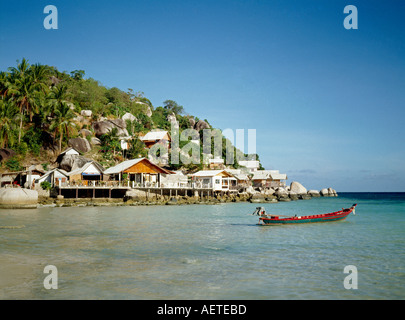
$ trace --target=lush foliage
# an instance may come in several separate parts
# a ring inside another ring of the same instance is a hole
[[[137,138],[151,130],[157,128],[170,131],[171,125],[169,118],[178,122],[180,135],[185,129],[190,128],[190,118],[197,122],[198,118],[186,114],[184,107],[173,100],[165,100],[162,106],[154,108],[151,102],[145,97],[143,92],[135,92],[130,88],[125,92],[115,87],[109,89],[93,78],[85,79],[85,70],[75,70],[71,72],[60,72],[56,67],[39,64],[31,64],[25,59],[18,61],[16,67],[11,67],[6,71],[0,72],[0,148],[10,148],[17,152],[17,156],[2,165],[11,170],[15,171],[22,168],[20,163],[31,157],[41,158],[37,161],[48,162],[53,162],[57,154],[67,146],[69,139],[79,136],[81,128],[92,131],[91,122],[98,121],[102,118],[114,119],[122,117],[125,113],[131,113],[136,119],[132,121],[127,120],[127,132],[134,138],[128,141],[128,150],[122,150],[121,143],[116,130],[111,131],[100,138],[101,145],[95,148],[94,156],[97,160],[109,165],[125,159],[147,156],[147,151],[142,141]],[[196,164],[181,165],[171,164],[171,169],[178,169],[183,167],[189,170],[203,169],[202,139],[199,147],[200,163]],[[82,110],[92,110],[92,117],[83,122],[78,120]],[[223,144],[219,153],[225,158],[225,140],[220,133]],[[180,141],[180,147],[184,146],[189,141]],[[92,136],[86,136],[90,142]],[[49,160],[49,153],[53,155]],[[187,153],[192,154],[190,149]]]

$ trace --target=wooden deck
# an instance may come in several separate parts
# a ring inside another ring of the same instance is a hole
[[[123,197],[128,190],[139,190],[144,191],[147,197],[157,195],[173,197],[182,196],[196,196],[200,197],[209,196],[213,196],[215,192],[234,192],[237,190],[232,190],[214,191],[211,186],[198,186],[194,185],[174,186],[136,186],[121,184],[115,185],[68,185],[56,186],[59,195],[63,195],[70,198],[78,198],[84,196],[94,198],[102,198]]]

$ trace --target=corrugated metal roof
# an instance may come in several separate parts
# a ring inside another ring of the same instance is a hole
[[[255,160],[242,160],[238,161],[239,165],[242,166],[249,168],[259,168],[259,161]]]
[[[93,161],[87,163],[83,166],[82,167],[68,173],[69,177],[70,176],[83,173],[90,165],[94,165],[95,168],[101,173],[103,173],[104,169],[97,162]]]
[[[144,136],[140,138],[140,140],[145,141],[154,141],[163,139],[166,134],[168,134],[168,132],[166,131],[150,131]]]
[[[124,171],[129,168],[143,160],[145,160],[156,167],[163,171],[164,173],[169,174],[173,174],[173,172],[164,168],[161,167],[153,163],[153,162],[146,158],[139,158],[137,159],[133,159],[124,161],[115,166],[109,168],[104,171],[104,174],[117,174]]]
[[[277,180],[285,180],[287,179],[287,175],[285,174],[281,174],[280,175],[279,170],[258,170],[254,172],[253,171],[253,175],[252,180],[264,180],[268,179]]]
[[[117,174],[131,167],[137,163],[141,161],[146,158],[140,158],[136,159],[133,159],[124,161],[115,166],[109,168],[104,171],[104,174]]]

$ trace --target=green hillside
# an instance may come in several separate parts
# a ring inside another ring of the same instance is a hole
[[[68,146],[70,139],[79,137],[86,138],[89,142],[98,141],[95,144],[91,143],[91,150],[85,152],[84,157],[95,160],[108,167],[122,160],[147,155],[145,145],[137,138],[154,129],[170,130],[172,121],[177,120],[180,134],[186,129],[195,128],[197,123],[203,124],[203,128],[211,127],[207,119],[200,121],[198,117],[187,114],[184,107],[173,100],[166,100],[160,107],[154,107],[149,99],[142,92],[129,89],[125,92],[115,87],[107,88],[95,79],[85,77],[85,70],[75,70],[71,72],[59,71],[56,67],[39,64],[30,64],[25,58],[16,65],[0,73],[0,149],[12,150],[12,156],[2,160],[0,169],[16,171],[32,164],[42,164],[46,168],[55,161],[58,154]],[[120,138],[116,129],[95,139],[94,123],[100,121],[120,119],[129,112],[135,119],[125,121],[127,133],[133,138],[129,140],[129,149],[124,153],[120,146]],[[204,168],[201,155],[199,164],[179,165],[169,163],[169,168],[193,171]],[[222,156],[225,157],[225,139],[221,133],[222,145]],[[180,147],[184,146],[189,141],[180,141]],[[258,155],[251,155],[249,159],[258,159]],[[200,142],[200,155],[204,151]],[[238,167],[237,160],[233,166]],[[241,154],[239,150],[234,151]]]

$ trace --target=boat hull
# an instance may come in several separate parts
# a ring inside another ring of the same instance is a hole
[[[354,211],[354,206],[349,209],[344,209],[340,211],[326,214],[313,215],[307,216],[302,216],[285,218],[281,219],[277,216],[267,216],[259,218],[259,223],[263,225],[276,225],[291,224],[312,223],[327,222],[340,221],[346,219],[348,215]]]

